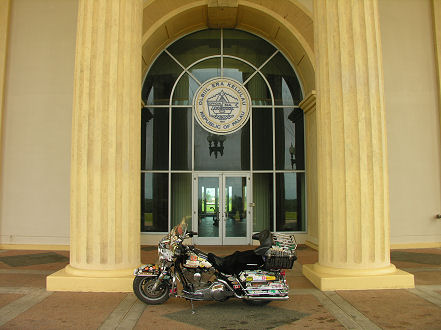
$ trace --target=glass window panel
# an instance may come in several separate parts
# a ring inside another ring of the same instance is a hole
[[[305,170],[304,143],[304,119],[303,110],[296,108],[275,108],[275,142],[276,154],[276,170]]]
[[[172,101],[172,105],[187,105],[192,106],[193,98],[195,93],[199,87],[199,84],[191,77],[186,73],[179,79],[179,80],[175,88]]]
[[[174,108],[172,111],[172,132],[171,136],[172,142],[171,146],[172,150],[171,155],[171,161],[172,170],[191,170],[192,154],[192,108]]]
[[[191,219],[192,213],[192,178],[191,174],[183,173],[175,173],[171,175],[171,226],[173,227],[177,225],[184,219],[188,225],[188,230],[191,230],[192,223]]]
[[[274,96],[276,105],[297,105],[302,99],[302,94],[300,84],[294,71],[289,63],[281,53],[277,53],[261,70],[262,72],[270,83]]]
[[[306,231],[305,220],[305,177],[304,173],[276,173],[276,231]]]
[[[168,54],[162,53],[154,63],[150,69],[142,89],[142,98],[145,104],[153,104],[158,105],[169,104],[172,87],[180,74],[183,70]]]
[[[231,55],[247,59],[251,63],[258,67],[266,61],[276,50],[273,46],[266,41],[254,35],[243,31],[230,29],[224,29],[223,33],[224,39],[223,45],[224,47],[224,55]]]
[[[273,173],[255,173],[253,176],[253,196],[255,205],[253,209],[253,232],[259,232],[266,229],[273,231]]]
[[[229,58],[224,58],[224,77],[228,77],[236,80],[241,83],[243,83],[251,74],[255,72],[255,71],[252,67],[245,63],[241,61],[235,59]]]
[[[225,170],[250,170],[250,163],[249,122],[241,129],[235,133],[222,136],[212,134],[203,129],[196,121],[193,129],[195,130],[194,147],[195,151],[195,170],[214,170],[218,171]],[[209,140],[211,140],[211,149],[210,144]]]
[[[179,80],[177,84],[176,85],[173,96],[172,103],[174,105],[191,105],[191,101],[198,84],[186,73],[185,73]],[[194,91],[191,87],[191,83],[194,82],[195,88],[193,85]]]
[[[218,55],[221,53],[220,48],[220,29],[209,29],[193,33],[177,41],[168,47],[168,51],[183,65],[186,67],[198,60],[202,58],[214,55]]]
[[[141,173],[141,232],[168,232],[168,174],[156,173]]]
[[[142,140],[141,151],[141,170],[168,170],[169,131],[169,110],[166,108],[146,108],[148,107],[142,109],[141,120],[141,136]]]
[[[189,69],[189,72],[194,75],[199,82],[203,83],[208,80],[220,76],[220,70],[221,66],[220,57],[214,58],[203,61],[193,66]],[[196,82],[192,79],[189,81],[197,85],[196,89],[199,87]]]
[[[252,112],[253,116],[253,170],[273,170],[273,136],[272,132],[273,128],[272,123],[272,108],[253,108]]]
[[[270,105],[272,104],[270,91],[265,81],[260,74],[255,74],[246,85],[246,87],[250,95],[252,101],[252,105]]]

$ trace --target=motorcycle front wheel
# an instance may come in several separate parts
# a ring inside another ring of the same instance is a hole
[[[161,304],[168,300],[170,291],[169,283],[165,281],[161,282],[159,286],[153,291],[152,289],[157,279],[156,277],[136,276],[133,282],[133,289],[135,294],[139,299],[145,303],[154,305]]]

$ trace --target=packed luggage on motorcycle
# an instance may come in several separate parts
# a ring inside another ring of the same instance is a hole
[[[155,265],[151,264],[141,266],[134,271],[133,290],[137,297],[146,304],[162,304],[171,296],[181,297],[191,301],[204,300],[224,301],[232,297],[238,298],[250,304],[261,305],[276,300],[287,300],[289,289],[286,280],[285,269],[291,269],[297,258],[296,254],[297,244],[293,234],[274,234],[267,230],[254,234],[252,239],[259,240],[260,244],[255,250],[237,251],[230,256],[220,257],[212,253],[207,254],[193,246],[184,244],[185,239],[192,237],[198,233],[189,231],[185,219],[180,224],[172,229],[158,244],[159,264]],[[178,282],[182,284],[178,290]]]

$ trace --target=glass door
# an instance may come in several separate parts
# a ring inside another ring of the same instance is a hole
[[[222,205],[221,200],[222,196],[220,194],[221,190],[219,188],[222,183],[222,179],[221,175],[217,175],[207,176],[209,175],[199,176],[195,175],[194,179],[195,185],[194,201],[197,203],[194,205],[193,218],[193,224],[197,224],[197,228],[194,229],[198,232],[198,236],[194,238],[196,244],[211,245],[222,245],[222,238],[221,234],[222,228],[220,225],[221,221],[220,217]]]
[[[249,238],[250,228],[248,219],[252,219],[249,215],[248,198],[249,175],[223,175],[223,228],[223,245],[238,245],[249,244]]]
[[[199,235],[195,239],[196,244],[209,245],[244,245],[249,244],[251,230],[250,225],[251,213],[248,205],[250,176],[241,174],[215,174],[211,175],[203,174],[199,175],[195,174],[194,181],[194,200],[193,223],[198,225],[196,229]]]

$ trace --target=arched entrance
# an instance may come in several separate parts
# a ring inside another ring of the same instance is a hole
[[[211,57],[206,61],[200,58],[181,62],[169,50],[169,45],[179,38],[194,31],[210,28],[220,28],[225,27],[226,34],[245,30],[263,37],[271,43],[274,50],[266,55],[262,62],[255,66],[246,59],[242,59],[242,65],[249,67],[251,74],[272,55],[278,55],[273,61],[282,59],[291,63],[303,87],[303,92],[298,95],[295,103],[291,104],[300,112],[298,105],[305,94],[311,93],[314,87],[314,73],[311,47],[313,43],[312,36],[312,20],[295,1],[282,1],[278,7],[268,4],[266,8],[256,3],[239,1],[229,7],[219,7],[215,4],[196,1],[185,3],[177,0],[174,4],[160,5],[158,1],[150,1],[145,3],[144,12],[143,53],[143,72],[151,71],[155,69],[156,64],[152,64],[154,60],[160,61],[166,58],[171,61],[168,66],[175,66],[181,69],[182,75],[189,76],[180,66],[190,70],[188,71],[201,69],[210,61],[216,61],[215,56],[221,57],[220,42],[217,55],[207,52],[207,56]],[[156,174],[153,167],[147,169],[143,163],[141,170],[143,174],[141,186],[141,197],[142,203],[152,205],[151,201],[146,203],[143,198],[146,193],[146,181],[154,182],[162,181],[163,185],[170,185],[169,194],[171,198],[167,201],[167,191],[156,191],[157,196],[161,193],[163,198],[162,213],[170,220],[162,219],[163,227],[155,228],[153,217],[153,208],[149,208],[148,212],[141,211],[141,217],[148,218],[141,226],[141,231],[149,232],[149,235],[142,235],[141,240],[142,244],[154,243],[161,234],[155,236],[153,232],[164,232],[184,215],[197,214],[198,221],[193,218],[193,224],[197,227],[201,220],[207,213],[201,210],[204,206],[197,205],[198,195],[198,189],[203,187],[192,187],[188,185],[182,192],[186,191],[188,196],[193,196],[193,203],[189,198],[186,203],[185,211],[177,212],[174,206],[175,202],[172,198],[179,192],[175,187],[179,176],[185,177],[184,173],[172,173],[168,179],[166,173],[158,173],[159,167],[156,167]],[[276,190],[264,198],[272,200],[268,210],[271,214],[270,220],[267,216],[269,228],[276,231],[281,225],[275,223],[275,219],[284,218],[286,214],[296,216],[294,211],[283,212],[283,216],[277,214],[280,202],[276,189],[286,182],[295,185],[302,180],[302,186],[297,193],[305,195],[305,177],[299,178],[289,178],[289,174],[284,174],[283,170],[296,170],[295,166],[287,168],[277,166],[281,173],[275,175],[276,168],[265,168],[265,170],[274,171],[274,179],[269,180],[272,186],[270,190]],[[193,167],[198,162],[198,158],[191,168],[191,156],[185,158],[190,161],[190,165],[185,168],[173,168],[173,163],[167,168],[166,163],[175,161],[170,159],[163,159],[162,171],[192,171],[193,182],[206,179],[199,171],[211,170],[210,175],[218,176],[215,190],[222,186],[225,174],[222,167],[214,168]],[[311,212],[312,217],[308,219],[308,228],[305,223],[306,205],[296,208],[303,213],[302,224],[290,230],[305,232],[302,236],[304,241],[308,229],[317,227],[313,207]],[[248,168],[239,167],[234,169],[228,169],[236,175],[244,175],[244,179],[249,178],[251,182],[259,182],[268,181],[261,172],[261,177],[250,175],[250,160],[248,160]],[[251,231],[259,230],[259,226],[256,222],[256,214],[251,215],[254,219],[254,226],[247,224],[245,240],[233,240],[230,242],[246,244],[251,242],[249,238]],[[221,204],[212,206],[216,214],[225,214],[226,205],[222,206],[222,196],[226,194],[222,193],[215,196],[215,203]],[[305,117],[305,135],[315,135],[315,127],[311,123],[315,121],[310,120],[311,114]],[[192,77],[185,83],[178,83],[173,93],[177,94],[182,93],[182,88],[187,89],[189,83],[198,84],[194,82],[200,77]],[[256,188],[252,196],[249,195],[257,185],[248,185],[248,200],[253,206],[257,200]],[[307,172],[311,170],[311,178],[315,175],[314,171],[315,167],[311,161],[306,161],[308,169],[303,166],[302,171]],[[296,14],[297,18],[289,17],[282,19],[284,9]],[[186,93],[185,98],[188,102],[177,106],[184,108],[192,103],[192,99]],[[311,197],[308,197],[308,206],[316,200],[314,193],[316,190],[312,189]],[[170,158],[174,153],[182,151],[184,148],[174,148],[170,146]],[[208,146],[210,142],[203,138],[205,153],[208,160]],[[297,153],[301,152],[303,164],[305,163],[303,145],[302,148],[294,148]],[[225,237],[221,240],[208,240],[216,244],[228,241]],[[168,136],[161,141],[172,144],[172,137]],[[241,61],[239,55],[239,59],[230,57],[224,62]],[[216,222],[217,215],[207,215],[212,222]],[[148,107],[147,96],[143,95],[143,103]],[[179,103],[171,97],[170,105]],[[310,143],[312,156],[314,153],[314,144]],[[208,31],[217,31],[220,40],[221,29]],[[283,155],[282,159],[287,158],[287,163],[290,159],[289,153],[287,157]],[[190,128],[186,134],[191,137],[192,132]],[[194,149],[189,151],[190,156],[192,152],[200,155]],[[254,213],[258,213],[259,206],[256,206]],[[312,141],[316,139],[306,137],[307,141]],[[272,151],[279,153],[275,145]],[[154,194],[153,190],[148,192],[150,197]],[[173,77],[176,82],[181,77]],[[290,114],[286,108],[286,117]],[[275,155],[274,159],[278,159],[280,155]],[[190,175],[187,179],[183,180],[190,182]],[[224,235],[228,229],[223,228]],[[260,78],[264,86],[265,80]],[[270,107],[271,101],[265,106]],[[285,148],[289,151],[289,145]],[[168,50],[163,52],[164,47]],[[213,153],[212,159],[216,158]],[[143,89],[145,93],[146,84]],[[179,95],[174,98],[183,97]],[[266,173],[271,176],[273,173]],[[256,35],[256,40],[260,39]],[[275,50],[279,54],[274,54]],[[240,82],[245,82],[245,78]],[[299,158],[296,154],[294,158]],[[182,39],[178,42],[183,43]],[[272,143],[276,142],[274,138]]]
[[[275,2],[265,2],[236,0],[222,2],[223,6],[214,1],[167,1],[153,0],[144,2],[142,48],[143,64],[143,78],[147,70],[163,48],[179,38],[195,31],[210,28],[235,28],[253,33],[267,40],[283,52],[297,73],[304,89],[304,96],[308,95],[315,88],[313,22],[312,18],[298,1],[282,0]]]
[[[277,232],[306,232],[305,191],[304,127],[303,112],[298,106],[303,97],[299,80],[291,65],[277,48],[255,35],[235,29],[209,29],[193,33],[180,39],[167,47],[151,66],[143,84],[142,95],[143,104],[141,130],[141,228],[144,233],[166,233],[183,218],[199,233],[195,241],[199,244],[251,244],[251,233],[267,229]]]

